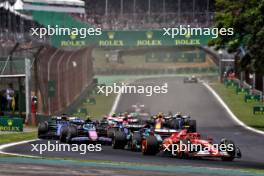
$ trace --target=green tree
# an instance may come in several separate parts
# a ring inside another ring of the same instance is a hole
[[[221,28],[234,28],[234,35],[230,36],[222,36],[209,42],[209,45],[214,45],[218,48],[227,48],[229,52],[235,52],[241,47],[245,49],[246,53],[240,62],[241,68],[259,73],[264,74],[264,0],[216,0],[216,27]]]

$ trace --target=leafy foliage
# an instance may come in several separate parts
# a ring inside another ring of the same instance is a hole
[[[227,48],[229,52],[235,52],[241,47],[245,49],[246,53],[240,62],[241,69],[248,70],[258,73],[264,74],[264,0],[216,0],[216,6],[217,10],[216,15],[216,27],[221,28],[234,28],[234,35],[230,36],[222,36],[209,42],[209,45],[214,45],[218,48]]]

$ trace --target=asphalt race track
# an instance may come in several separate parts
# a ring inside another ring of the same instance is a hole
[[[232,162],[224,162],[219,159],[191,159],[181,160],[164,156],[160,154],[156,156],[144,156],[139,152],[134,152],[123,150],[114,150],[109,146],[103,146],[103,151],[99,152],[90,152],[85,155],[81,155],[77,152],[56,152],[44,153],[42,156],[68,158],[82,160],[107,160],[119,162],[130,162],[167,165],[181,165],[202,166],[228,168],[260,168],[264,169],[264,143],[263,136],[256,134],[236,125],[223,108],[208,90],[201,84],[184,84],[182,78],[169,78],[140,80],[140,83],[147,85],[160,85],[166,82],[168,83],[168,94],[155,94],[152,96],[148,97],[144,95],[132,94],[123,94],[120,101],[116,112],[125,111],[132,105],[137,103],[144,104],[149,109],[151,113],[164,112],[172,111],[173,112],[184,112],[192,114],[192,118],[197,120],[198,131],[215,139],[219,140],[223,137],[233,140],[240,148],[242,152],[242,159],[236,159]],[[31,152],[32,148],[30,144],[24,144],[11,147],[6,149],[5,152],[16,153],[30,155],[40,155],[36,152]],[[40,141],[36,141],[33,143],[47,143],[46,139]]]

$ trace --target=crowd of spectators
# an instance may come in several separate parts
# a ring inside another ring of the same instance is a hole
[[[179,25],[189,25],[193,27],[209,27],[213,25],[214,15],[214,0],[180,0],[182,1],[176,0],[85,0],[86,8],[86,14],[74,15],[74,17],[87,23],[105,29],[117,30],[142,29],[159,29],[165,27],[176,27]]]
[[[213,25],[214,17],[214,0],[140,0],[85,0],[85,4],[86,14],[72,14],[73,17],[84,22],[96,27],[109,30],[130,30],[153,29],[160,29],[164,27],[176,27],[180,25],[189,25],[192,27],[209,27]],[[39,26],[35,21],[26,19],[17,14],[11,13],[8,9],[0,8],[0,48],[13,47],[16,42],[23,43],[31,43],[35,41],[40,42],[45,42],[49,40],[42,41],[33,38],[30,34],[31,27]]]
[[[28,48],[31,47],[32,41],[36,41],[41,42],[37,39],[36,39],[32,36],[30,34],[31,27],[36,27],[38,24],[32,20],[26,19],[20,16],[9,11],[8,9],[0,8],[0,49],[3,48],[7,48],[15,46],[16,43],[23,43],[24,47]]]

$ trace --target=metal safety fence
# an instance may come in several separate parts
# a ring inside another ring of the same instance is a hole
[[[35,62],[35,73],[37,73],[35,77],[35,84],[38,90],[37,95],[39,98],[39,104],[38,111],[44,114],[52,114],[61,112],[75,100],[76,100],[81,93],[92,83],[93,77],[93,72],[92,59],[91,55],[92,49],[87,47],[85,48],[73,51],[68,51],[60,49],[48,47],[45,47],[39,54]]]

